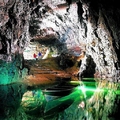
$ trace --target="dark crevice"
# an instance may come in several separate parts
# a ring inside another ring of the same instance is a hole
[[[87,78],[91,77],[92,79],[94,76],[96,66],[95,62],[94,62],[92,57],[90,55],[87,57],[86,64],[86,68],[81,74],[82,79],[83,77]]]
[[[38,26],[39,22],[40,21],[33,19],[31,19],[30,22],[29,31],[32,37],[33,36],[37,34],[37,30],[39,29],[39,24]]]
[[[78,17],[80,21],[81,24],[82,22],[82,15],[83,13],[82,4],[79,0],[79,2],[77,2],[77,7],[78,7],[77,11]]]
[[[2,41],[1,40],[2,45],[2,49],[0,50],[0,54],[7,54],[7,48],[6,37],[5,36],[0,34],[0,37]]]
[[[103,15],[107,29],[108,29],[112,38],[112,44],[115,50],[118,60],[120,61],[120,55],[119,57],[120,49],[118,49],[116,44],[116,40],[114,36],[114,34],[110,26],[112,25],[109,25],[109,23],[106,17],[108,16],[105,16],[103,13]]]
[[[34,10],[38,17],[40,17],[40,13],[39,10],[41,6],[37,6]],[[32,10],[32,12],[33,12],[33,11]]]
[[[6,27],[12,29],[12,24],[10,20],[10,18],[6,24]]]
[[[11,24],[17,25],[17,21],[15,17],[14,10],[14,4],[9,10],[8,12]]]
[[[103,57],[104,65],[107,66],[108,65],[106,59],[105,61],[105,57],[106,57],[104,53],[103,52]]]
[[[90,8],[88,9],[90,9],[90,13],[89,14],[93,17],[91,18],[95,20],[94,24],[96,24],[96,26],[99,18],[99,5],[97,1],[93,1],[95,2],[90,4]]]
[[[120,70],[120,62],[115,62],[114,65],[116,69],[116,70]]]
[[[98,29],[94,29],[94,33],[96,37],[96,39],[97,37],[99,42],[102,40],[98,37],[100,36],[98,35],[96,30]]]

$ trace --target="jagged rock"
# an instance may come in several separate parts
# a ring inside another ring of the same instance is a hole
[[[120,82],[120,48],[119,50],[120,44],[120,27],[119,20],[120,12],[119,1],[108,0],[110,1],[100,0],[95,1],[91,0],[42,0],[22,0],[24,1],[16,0],[1,0],[0,3],[0,66],[0,84],[7,84],[25,79],[27,75],[29,81],[35,83],[31,80],[36,80],[39,75],[39,65],[34,67],[32,63],[31,67],[25,68],[23,54],[27,47],[29,47],[30,43],[36,41],[41,44],[48,48],[53,50],[53,52],[60,56],[60,59],[57,61],[59,66],[58,67],[63,70],[62,73],[68,73],[70,74],[64,74],[68,76],[72,73],[72,77],[77,68],[76,61],[79,62],[79,67],[80,67],[78,71],[80,75],[88,76],[93,77],[99,78],[104,81],[106,79],[112,82]],[[90,111],[90,116],[84,115],[82,116],[87,120],[86,116],[92,119],[108,119],[109,116],[107,116],[101,111],[107,111],[107,115],[111,115],[112,111],[114,114],[113,104],[117,98],[113,90],[107,93],[106,97],[102,96],[102,98],[106,100],[105,103],[100,101],[102,103],[96,102],[94,104],[94,108],[92,111],[90,106],[90,109],[82,114],[88,114]],[[73,60],[72,62],[60,55],[70,53],[71,48],[72,49],[79,46],[80,50],[79,55],[72,55]],[[109,101],[111,102],[107,110],[107,104]],[[28,77],[29,72],[34,74]],[[49,80],[46,76],[41,76],[46,79]],[[105,108],[103,108],[102,104],[105,104]],[[72,67],[69,65],[75,63]],[[55,78],[55,75],[52,74],[52,77]],[[34,75],[38,76],[35,79]],[[84,52],[86,54],[80,54]],[[113,115],[119,115],[117,113]],[[117,105],[119,105],[119,100]],[[53,58],[56,59],[56,57]],[[100,113],[100,115],[97,114]]]
[[[7,53],[10,58],[11,54],[17,52],[22,53],[32,38],[39,40],[40,39],[44,40],[39,36],[46,36],[46,38],[52,40],[51,35],[57,35],[57,40],[55,45],[59,52],[62,52],[67,50],[74,46],[80,46],[84,51],[85,49],[87,54],[91,56],[96,64],[96,73],[97,71],[102,75],[99,77],[104,77],[104,73],[109,79],[110,73],[113,80],[116,70],[119,69],[119,62],[120,58],[118,52],[119,54],[119,26],[116,25],[119,20],[118,15],[119,17],[119,8],[115,2],[110,1],[108,7],[106,7],[107,3],[103,1],[94,2],[89,0],[83,1],[71,1],[70,3],[66,3],[66,1],[57,2],[55,1],[32,1],[17,1],[11,0],[13,1],[1,1],[1,5],[0,30],[1,48],[0,46],[1,59],[6,60],[10,59],[6,57],[5,59],[4,57]],[[46,41],[45,44],[50,43]],[[115,80],[119,82],[119,79]],[[118,63],[117,65],[116,67],[116,63]]]

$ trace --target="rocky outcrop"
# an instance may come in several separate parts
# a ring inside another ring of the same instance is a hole
[[[78,41],[79,35],[79,26],[77,23],[78,19],[77,14],[77,6],[74,2],[71,7],[73,9],[69,8],[69,14],[67,10],[66,10],[69,6],[65,1],[60,3],[44,1],[31,1],[33,0],[17,1],[12,0],[10,1],[6,1],[2,0],[0,6],[0,12],[1,10],[0,19],[0,56],[1,60],[8,62],[11,62],[14,58],[13,56],[16,54],[23,54],[24,49],[25,50],[26,46],[29,46],[30,40],[39,40],[39,42],[42,38],[43,43],[41,44],[46,44],[48,46],[54,46],[55,49],[57,49],[58,53],[66,52],[68,48],[76,46],[80,46],[76,44],[78,44],[79,40]],[[21,69],[19,69],[17,74],[22,73]],[[6,83],[10,83],[11,82],[7,82],[13,80],[8,80]],[[74,10],[74,13],[72,13],[72,10]],[[22,61],[18,61],[21,63],[22,65]],[[5,69],[9,69],[7,67],[7,65]],[[1,77],[2,75],[4,73],[1,73]],[[18,69],[17,67],[14,69]],[[46,40],[47,37],[47,42]],[[44,42],[45,39],[45,43]]]
[[[12,58],[10,62],[7,62],[0,60],[0,83],[1,85],[8,84],[15,82],[19,82],[24,80],[24,79],[28,73],[28,72],[27,68],[24,68],[23,65],[23,56],[19,54],[14,54],[16,55],[12,55]]]
[[[28,5],[26,0],[26,2],[18,1],[11,0],[7,1],[2,0],[0,4],[0,47],[0,59],[4,62],[1,62],[1,69],[0,76],[1,76],[0,80],[0,84],[8,84],[12,82],[15,82],[22,79],[22,73],[23,71],[23,75],[25,71],[22,69],[24,69],[23,64],[23,55],[22,55],[24,48],[27,44],[29,40],[29,14],[28,14],[30,10],[29,7],[29,3]],[[24,12],[25,11],[27,12]]]
[[[79,106],[72,105],[74,107],[67,110],[63,113],[59,114],[58,118],[62,119],[62,117],[66,119],[89,119],[93,120],[102,119],[102,120],[109,119],[117,119],[120,104],[119,95],[119,84],[110,82],[120,82],[120,48],[119,50],[120,44],[119,38],[120,27],[119,23],[120,19],[120,10],[118,1],[109,0],[109,2],[104,0],[98,0],[96,1],[90,0],[26,0],[1,0],[0,3],[0,84],[7,84],[24,80],[29,86],[31,89],[31,84],[36,85],[40,84],[44,86],[44,82],[48,83],[48,85],[53,85],[55,81],[50,80],[56,80],[56,76],[59,78],[67,76],[67,80],[70,80],[75,75],[79,72],[80,77],[95,77],[99,84],[97,87],[101,89],[94,92],[94,95],[90,99],[85,98],[80,101]],[[23,93],[20,86],[16,87],[7,87],[11,90],[9,94],[6,95],[6,89],[4,85],[1,89],[5,94],[5,98],[1,95],[0,100],[2,101],[0,110],[1,110],[3,115],[0,119],[4,119],[3,117],[8,117],[13,114],[13,109],[11,108],[16,106],[11,102],[11,104],[4,104],[3,99],[4,99],[6,103],[10,101],[7,100],[15,101],[18,97],[16,104],[20,105],[20,101]],[[23,53],[25,53],[26,49],[31,46],[31,43],[36,46],[43,45],[48,49],[52,51],[54,54],[48,57],[53,57],[46,60],[40,60],[44,63],[38,63],[39,61],[33,61],[27,66],[25,63]],[[26,113],[22,113],[23,109],[18,109],[19,105],[14,111],[17,110],[17,114],[10,118],[12,119],[20,117],[19,119],[27,119]],[[40,64],[48,66],[46,67],[39,67]],[[41,105],[38,100],[36,105]],[[11,107],[10,111],[6,105]],[[107,81],[104,86],[104,82],[107,78]],[[34,101],[30,101],[30,103],[34,104]],[[71,56],[70,60],[67,56]],[[74,110],[76,114],[72,114]],[[68,76],[73,76],[69,79]],[[32,92],[28,92],[30,94],[31,96]],[[26,76],[27,76],[27,80],[25,81]],[[73,109],[75,107],[78,109]],[[68,116],[72,115],[72,117]]]
[[[1,44],[1,48],[0,52],[1,54],[5,54],[7,56],[12,54],[16,52],[22,53],[24,48],[29,40],[29,10],[30,12],[29,4],[26,3],[28,2],[23,2],[11,0],[12,1],[3,1],[0,5],[1,6],[0,9],[1,13],[0,16],[0,31],[1,35],[0,36]],[[24,12],[25,11],[27,12]]]
[[[86,32],[86,36],[84,40],[85,40],[87,44],[86,45],[87,54],[91,55],[97,66],[96,67],[96,71],[97,71],[102,75],[99,75],[103,78],[109,77],[108,78],[108,79],[112,78],[112,80],[116,81],[120,80],[116,78],[114,79],[115,76],[118,71],[119,67],[119,56],[117,53],[118,50],[119,52],[119,42],[117,42],[119,38],[115,35],[119,33],[119,27],[114,24],[116,20],[116,22],[120,19],[114,16],[118,16],[116,15],[120,14],[118,8],[117,3],[113,3],[112,0],[108,5],[108,3],[101,1],[98,2],[93,4],[93,2],[87,1],[88,2],[83,2],[84,8],[85,6],[86,14],[87,18],[84,18],[85,24],[87,28]],[[117,44],[117,48],[115,47],[116,42]],[[119,74],[116,75],[119,76]],[[112,8],[112,12],[111,10]]]
[[[75,0],[70,1],[72,2],[64,1],[59,2],[53,1],[45,1],[47,0],[39,1],[33,1],[29,0],[21,1],[13,1],[15,0],[7,1],[2,0],[0,6],[0,54],[1,52],[0,59],[7,61],[11,61],[12,54],[17,53],[23,53],[25,47],[29,45],[30,40],[36,40],[40,42],[49,46],[53,46],[58,49],[59,53],[64,52],[74,46],[80,46],[84,50],[86,50],[86,54],[91,56],[96,65],[95,71],[98,77],[115,81],[119,81],[119,59],[120,61],[119,52],[119,13],[119,7],[116,1],[115,4],[112,0],[108,3],[103,1],[104,0],[95,2],[88,0],[81,0],[83,1]],[[80,74],[83,70],[84,62],[83,61],[80,70]],[[46,42],[46,38],[48,39]],[[45,39],[45,44],[44,42]]]

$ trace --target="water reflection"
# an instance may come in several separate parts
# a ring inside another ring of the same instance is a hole
[[[20,106],[21,100],[23,95],[27,90],[25,85],[20,83],[16,83],[18,84],[6,85],[1,85],[0,88],[0,120],[5,120],[3,119],[9,118],[14,115],[16,114],[16,112]]]
[[[89,81],[85,80],[81,82],[75,81],[68,81],[57,86],[51,87],[53,88],[48,88],[43,90],[38,87],[31,87],[21,83],[17,83],[9,85],[0,86],[0,120],[53,120],[86,120],[96,120],[102,118],[101,120],[109,119],[108,115],[112,115],[110,117],[114,118],[117,113],[115,110],[120,110],[119,108],[113,106],[115,105],[113,104],[120,105],[119,86],[115,85],[110,85],[107,83],[100,82],[99,89],[96,86],[96,85],[95,81]],[[108,86],[112,86],[112,88],[106,87],[108,88],[105,88],[105,84]],[[110,109],[114,107],[115,108],[114,112]],[[100,114],[96,113],[100,111]],[[104,117],[101,116],[104,114]],[[103,85],[104,89],[102,87]]]
[[[0,86],[0,120],[13,119],[18,119],[18,115],[19,117],[19,119],[22,119],[23,115],[25,120],[36,118],[36,119],[39,118],[50,119],[48,118],[54,117],[53,118],[61,112],[65,110],[67,108],[76,100],[84,99],[83,98],[83,96],[82,91],[76,89],[79,84],[80,83],[70,83],[70,81],[63,84],[62,82],[60,85],[59,85],[52,88],[48,88],[44,90],[42,90],[38,87],[31,87],[21,83],[15,83],[13,84]]]
[[[73,104],[75,100],[79,101],[84,99],[84,95],[81,93],[83,92],[76,87],[80,86],[80,82],[78,81],[66,81],[68,82],[63,82],[60,84],[51,88],[51,87],[48,88],[44,90],[39,89],[41,88],[31,89],[24,94],[22,100],[21,105],[23,108],[25,112],[28,115],[29,119],[37,117],[38,118],[50,119],[55,117],[59,115],[59,113],[63,112],[66,109]]]

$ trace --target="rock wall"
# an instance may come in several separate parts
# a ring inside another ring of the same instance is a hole
[[[81,33],[80,35],[82,40],[85,41],[86,45],[86,53],[91,56],[96,64],[96,72],[95,77],[106,79],[114,81],[119,81],[119,65],[120,67],[119,60],[120,60],[119,57],[120,57],[118,53],[119,51],[120,42],[119,41],[119,26],[117,22],[119,21],[119,17],[118,16],[120,15],[118,3],[117,2],[109,1],[109,3],[102,0],[101,1],[97,1],[83,0],[78,4],[79,10],[79,15],[81,27]],[[82,69],[84,65],[82,66],[81,67],[81,71]],[[87,63],[82,62],[85,64]]]
[[[0,60],[0,83],[1,85],[8,84],[15,82],[19,82],[24,80],[25,76],[26,76],[28,71],[26,67],[25,69],[23,66],[23,56],[19,54],[14,54],[16,55],[12,55],[12,60],[9,62],[4,61]]]
[[[3,0],[1,1],[0,2],[0,47],[0,57],[1,61],[0,63],[1,65],[0,70],[1,68],[0,76],[1,76],[0,80],[0,84],[8,84],[12,82],[15,82],[22,79],[22,72],[24,71],[23,62],[23,57],[22,53],[29,40],[29,14],[30,8],[28,3],[27,5],[27,2],[11,0]]]
[[[120,58],[119,53],[119,44],[120,46],[119,37],[119,18],[120,12],[119,8],[118,3],[111,0],[108,3],[102,0],[97,1],[97,2],[89,0],[78,0],[64,1],[48,0],[50,1],[42,0],[26,0],[22,1],[16,0],[2,0],[0,3],[0,59],[7,61],[12,61],[12,55],[16,53],[23,53],[25,47],[29,45],[30,40],[36,40],[40,42],[42,38],[47,38],[45,44],[56,47],[60,53],[68,50],[72,47],[77,47],[78,46],[82,48],[82,50],[86,51],[86,55],[85,59],[89,56],[91,56],[96,65],[95,72],[95,76],[99,78],[106,79],[106,78],[112,81],[119,81],[119,62]],[[84,59],[80,68],[80,73],[84,72],[86,62]]]
[[[58,2],[54,1],[38,0],[32,1],[34,0],[27,0],[21,1],[17,0],[17,1],[13,0],[9,0],[7,1],[4,0],[0,1],[0,59],[6,63],[5,67],[2,62],[1,65],[1,71],[3,70],[2,66],[4,66],[6,72],[4,72],[0,73],[1,76],[4,76],[10,73],[9,72],[6,61],[7,62],[12,64],[10,65],[14,64],[14,69],[16,73],[15,73],[13,78],[15,77],[16,81],[21,77],[16,78],[15,74],[19,76],[22,76],[20,75],[24,67],[23,64],[23,58],[19,58],[23,53],[27,45],[28,46],[29,46],[30,40],[36,39],[36,38],[40,41],[41,39],[46,40],[45,43],[48,46],[54,46],[55,50],[57,49],[59,55],[59,53],[65,52],[70,48],[79,45],[79,29],[77,11],[77,4],[73,3],[70,9],[69,6],[66,2],[67,1]],[[15,79],[13,79],[14,80],[8,78],[6,82],[5,83],[2,79],[0,84],[4,83],[6,84],[15,81]],[[14,57],[16,54],[20,54],[15,57],[15,59],[19,59],[15,61],[19,63],[19,65],[18,66],[12,62],[14,61]],[[22,63],[22,67],[21,69],[21,65]]]

